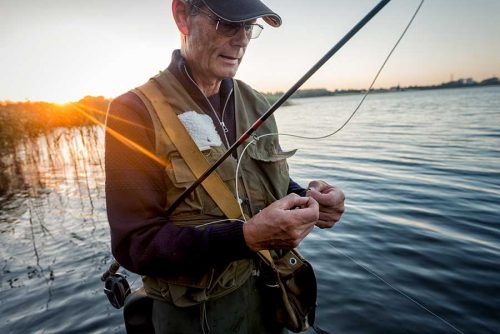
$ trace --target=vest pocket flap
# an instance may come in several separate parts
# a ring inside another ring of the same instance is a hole
[[[195,181],[195,177],[191,171],[187,164],[183,159],[175,157],[171,159],[172,168],[175,179],[176,182],[180,183],[193,182]]]
[[[271,152],[267,150],[259,150],[253,147],[249,147],[247,151],[250,157],[256,160],[258,160],[264,162],[277,162],[282,161],[291,157],[296,153],[297,149],[289,150],[290,151]]]

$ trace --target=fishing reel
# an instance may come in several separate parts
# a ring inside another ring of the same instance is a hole
[[[130,295],[130,287],[124,275],[117,273],[118,269],[120,268],[120,264],[116,261],[111,264],[109,269],[102,275],[101,279],[104,283],[104,292],[113,307],[119,309],[124,306],[127,296]]]

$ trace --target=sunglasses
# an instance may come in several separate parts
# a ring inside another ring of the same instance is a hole
[[[195,5],[190,4],[193,9],[191,13],[193,16],[201,13],[205,15],[211,19],[216,23],[215,26],[216,31],[221,35],[228,37],[233,37],[243,28],[247,37],[250,39],[254,39],[259,37],[261,32],[265,28],[261,25],[256,23],[238,22],[230,22],[223,19],[206,11]]]

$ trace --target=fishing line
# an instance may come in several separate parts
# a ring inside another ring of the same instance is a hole
[[[401,290],[397,288],[385,280],[379,275],[376,272],[360,263],[350,256],[346,254],[336,247],[332,241],[328,240],[323,240],[330,244],[336,251],[342,255],[347,258],[370,274],[375,277],[400,294],[408,299],[421,308],[437,318],[450,327],[459,333],[463,334],[465,333],[454,326],[449,322],[435,313],[430,310],[426,307],[420,302],[410,296]]]
[[[374,85],[388,61],[403,38],[419,12],[425,0],[421,0],[414,13],[398,39],[386,57],[373,79],[368,89],[354,110],[344,123],[338,128],[332,132],[324,135],[313,137],[282,133],[270,133],[257,136],[254,135],[252,140],[245,146],[238,161],[235,173],[236,185],[235,185],[239,208],[242,215],[242,220],[246,222],[246,218],[241,204],[242,202],[239,196],[238,176],[242,158],[249,146],[264,137],[271,136],[286,136],[303,139],[316,140],[328,138],[340,132],[352,119],[358,111],[371,91]],[[350,256],[339,250],[331,241],[326,241],[338,252],[363,269],[367,272],[381,281],[395,291],[409,300],[453,329],[457,332],[463,334],[463,332],[446,320],[430,310],[421,303],[401,290],[392,285],[371,269],[367,268]]]
[[[294,134],[280,133],[272,133],[264,134],[259,136],[253,135],[251,140],[243,149],[238,161],[235,173],[236,185],[235,184],[236,192],[236,196],[243,219],[246,223],[246,219],[241,205],[242,201],[239,196],[238,177],[241,161],[248,147],[262,138],[269,136],[285,136],[303,139],[314,140],[324,139],[333,136],[339,132],[349,123],[360,108],[371,91],[374,85],[388,61],[405,35],[419,12],[425,0],[421,0],[411,18],[401,34],[383,62],[373,79],[369,87],[354,110],[344,123],[339,128],[328,134],[315,137],[303,136]]]
[[[378,13],[391,1],[389,0],[382,0],[374,7],[350,30],[319,60],[286,92],[265,112],[240,136],[238,140],[233,143],[221,157],[216,161],[187,188],[181,193],[165,211],[165,215],[171,215],[175,209],[181,203],[212,173],[252,135],[272,114],[316,72],[354,36]]]
[[[232,219],[226,218],[224,219],[213,221],[199,225],[195,226],[194,228],[196,229],[201,228],[215,224],[221,223],[234,222],[241,222],[244,220],[240,219]]]

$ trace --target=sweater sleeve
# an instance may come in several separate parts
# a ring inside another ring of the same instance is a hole
[[[290,177],[288,187],[287,194],[294,193],[298,194],[298,195],[303,197],[306,196],[306,190],[293,180]]]
[[[243,234],[242,223],[232,223],[213,225],[201,230],[189,227],[178,227],[170,222],[164,211],[166,189],[164,178],[164,170],[160,163],[149,157],[144,152],[154,153],[155,136],[151,119],[142,101],[133,93],[129,92],[115,99],[110,105],[108,113],[105,146],[106,199],[108,219],[110,226],[112,251],[114,256],[122,266],[131,271],[143,275],[185,274],[202,272],[215,265],[251,256],[252,252],[246,245]],[[126,142],[134,142],[133,147]]]

